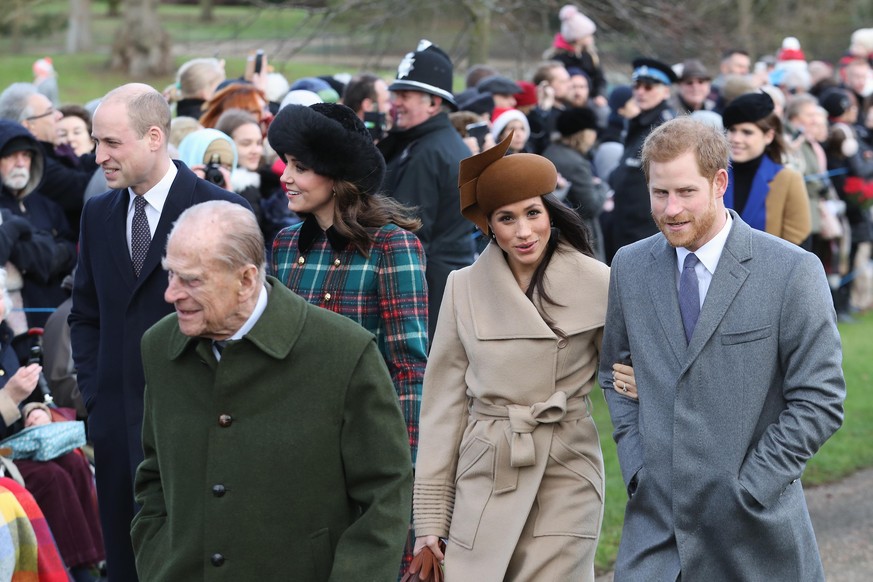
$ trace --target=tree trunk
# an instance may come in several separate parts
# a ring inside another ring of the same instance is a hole
[[[113,52],[110,67],[115,70],[125,71],[134,80],[149,76],[166,75],[175,70],[171,52],[171,42],[168,34],[161,25],[158,14],[159,0],[124,0],[124,20],[117,31],[113,45]]]
[[[91,28],[91,0],[70,0],[70,10],[66,43],[66,53],[73,54],[90,51],[92,47]]]
[[[489,0],[471,0],[463,3],[468,12],[472,23],[472,27],[469,45],[468,60],[468,66],[486,63],[489,61],[491,19],[493,6]]]
[[[25,9],[23,0],[16,0],[12,8],[11,14],[10,25],[11,29],[10,34],[11,46],[10,51],[14,54],[19,54],[23,53],[23,31],[27,14]]]
[[[118,18],[121,14],[120,8],[123,0],[107,0],[107,16],[111,18]]]
[[[738,0],[737,4],[738,18],[738,25],[737,36],[739,40],[739,46],[749,52],[753,59],[757,56],[755,44],[755,36],[752,29],[754,21],[753,8],[753,0]]]
[[[214,21],[213,0],[200,0],[200,21],[210,23]]]

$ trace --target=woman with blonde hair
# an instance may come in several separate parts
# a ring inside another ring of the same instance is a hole
[[[168,88],[166,95],[170,103],[176,103],[176,117],[191,117],[198,120],[203,112],[203,106],[214,94],[219,84],[225,80],[226,76],[223,60],[212,58],[198,58],[187,61],[178,69],[176,84]]]

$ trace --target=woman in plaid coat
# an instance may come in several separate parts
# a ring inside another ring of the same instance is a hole
[[[288,164],[280,180],[286,187],[290,210],[307,217],[303,222],[279,231],[273,243],[272,272],[278,279],[309,302],[351,318],[373,333],[391,374],[407,426],[413,464],[417,453],[419,412],[427,349],[428,310],[424,252],[419,239],[411,232],[420,228],[420,221],[409,217],[407,209],[392,199],[378,195],[386,165],[365,127],[350,108],[337,104],[317,104],[310,107],[294,105],[283,107],[269,128],[269,143]],[[411,544],[404,556],[404,566],[410,558]]]

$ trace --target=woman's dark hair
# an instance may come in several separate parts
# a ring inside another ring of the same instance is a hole
[[[421,220],[412,216],[412,210],[391,198],[377,194],[372,195],[362,194],[355,183],[343,180],[335,180],[334,185],[335,199],[333,225],[337,232],[348,238],[358,251],[365,257],[369,258],[369,246],[373,243],[373,238],[366,228],[378,228],[392,223],[403,229],[414,232],[421,228]]]
[[[774,130],[774,138],[771,143],[766,146],[765,153],[774,161],[780,164],[784,162],[783,157],[787,150],[783,135],[783,126],[780,118],[774,111],[767,116],[752,123],[765,133],[771,130]]]
[[[590,232],[578,213],[564,205],[553,193],[542,196],[542,200],[552,225],[552,235],[542,260],[535,270],[525,294],[532,302],[535,293],[539,295],[541,302],[545,304],[558,305],[551,297],[546,289],[545,278],[547,268],[555,252],[568,252],[558,246],[559,239],[573,249],[589,257],[594,257],[594,252],[590,240]],[[544,305],[541,314],[544,320],[554,333],[564,340],[567,336],[565,332],[556,326],[554,322],[549,318]]]

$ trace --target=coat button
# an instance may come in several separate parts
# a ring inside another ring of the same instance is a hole
[[[332,297],[330,293],[325,293],[324,297],[324,301],[330,301],[331,297]]]
[[[302,256],[298,258],[297,262],[300,266],[301,265],[305,264],[305,257],[302,257]]]
[[[219,426],[223,428],[230,427],[233,421],[232,416],[228,414],[223,414],[219,416]]]
[[[226,489],[224,485],[220,484],[217,484],[212,486],[212,492],[215,497],[222,497],[226,494]]]
[[[568,344],[568,342],[567,338],[562,338],[558,340],[557,345],[558,348],[561,349],[565,348]]]
[[[333,263],[335,267],[336,266],[339,266],[341,263],[340,259],[336,258]]]
[[[214,553],[210,559],[213,566],[218,567],[222,566],[225,562],[225,558],[222,554],[218,553]]]

